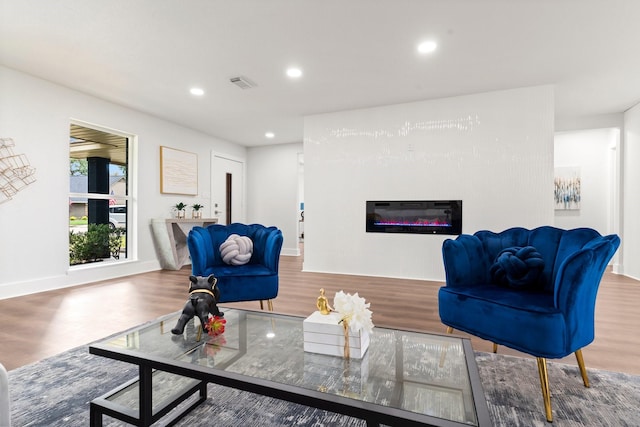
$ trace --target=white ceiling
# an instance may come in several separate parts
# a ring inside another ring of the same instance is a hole
[[[551,83],[556,88],[556,119],[622,112],[640,101],[640,0],[631,0],[136,0],[0,0],[0,64],[246,146],[303,141],[303,117],[307,115]],[[438,41],[438,51],[428,57],[417,55],[416,44],[428,38]],[[238,75],[249,77],[258,86],[244,91],[228,81]],[[304,76],[296,81],[286,77],[285,69],[293,64],[303,68]],[[188,93],[191,86],[201,86],[207,93],[199,99]],[[271,141],[263,137],[267,130],[277,134]]]

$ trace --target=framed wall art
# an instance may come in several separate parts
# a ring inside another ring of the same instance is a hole
[[[198,167],[197,154],[171,148],[164,146],[160,146],[160,169],[161,173],[160,180],[160,189],[161,193],[171,194],[194,195],[198,195]]]
[[[555,167],[554,188],[554,192],[555,210],[579,210],[581,203],[581,184],[580,167]]]

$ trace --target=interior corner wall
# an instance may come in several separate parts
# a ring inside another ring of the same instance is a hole
[[[171,217],[173,205],[180,201],[188,204],[199,203],[205,206],[204,216],[211,216],[210,153],[213,150],[245,159],[245,148],[140,112],[87,95],[5,67],[0,66],[0,136],[13,138],[15,142],[14,152],[24,154],[34,168],[36,181],[19,192],[10,200],[0,205],[0,235],[3,241],[0,257],[0,298],[15,296],[160,269],[150,228],[150,219]],[[135,135],[137,145],[131,179],[134,185],[133,208],[137,214],[137,221],[130,231],[131,247],[137,247],[137,256],[128,261],[89,267],[70,268],[68,254],[69,130],[72,119]],[[161,195],[159,181],[160,171],[159,150],[161,145],[196,153],[198,157],[198,196]]]
[[[620,129],[608,128],[556,133],[554,147],[555,167],[576,167],[580,169],[581,185],[581,205],[579,210],[555,210],[555,226],[567,229],[582,227],[594,228],[603,235],[612,233],[613,214],[612,210],[613,202],[614,166]]]
[[[554,96],[552,86],[533,87],[304,117],[305,196],[305,248],[304,271],[310,271],[431,280],[445,280],[440,248],[447,235],[366,233],[365,228],[365,206],[367,200],[463,200],[463,234],[485,229],[498,231],[515,226],[531,227],[553,224]]]
[[[623,206],[622,243],[622,259],[623,269],[618,273],[640,280],[640,265],[637,261],[640,257],[640,209],[640,174],[640,170],[637,166],[640,162],[640,103],[625,112],[624,128],[623,169]]]
[[[247,153],[247,198],[248,202],[247,219],[249,223],[259,223],[265,225],[274,225],[281,229],[284,239],[281,254],[295,256],[300,255],[298,243],[298,156],[302,149],[302,143],[295,143],[248,148]]]

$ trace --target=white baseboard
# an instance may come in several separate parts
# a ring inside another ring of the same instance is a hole
[[[281,253],[281,255],[286,256],[300,256],[301,254],[301,252],[299,248],[282,248]]]
[[[66,274],[18,282],[7,283],[0,285],[0,299],[4,299],[74,286],[80,285],[97,281],[110,279],[157,270],[161,269],[159,262],[156,260],[143,262],[131,261],[117,262],[100,265],[96,265],[77,267],[71,267]]]

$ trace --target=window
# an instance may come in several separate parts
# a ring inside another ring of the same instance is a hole
[[[101,261],[117,262],[129,258],[129,242],[131,220],[129,180],[130,168],[129,161],[130,137],[113,131],[93,128],[73,122],[70,126],[69,159],[69,257],[70,266]]]

